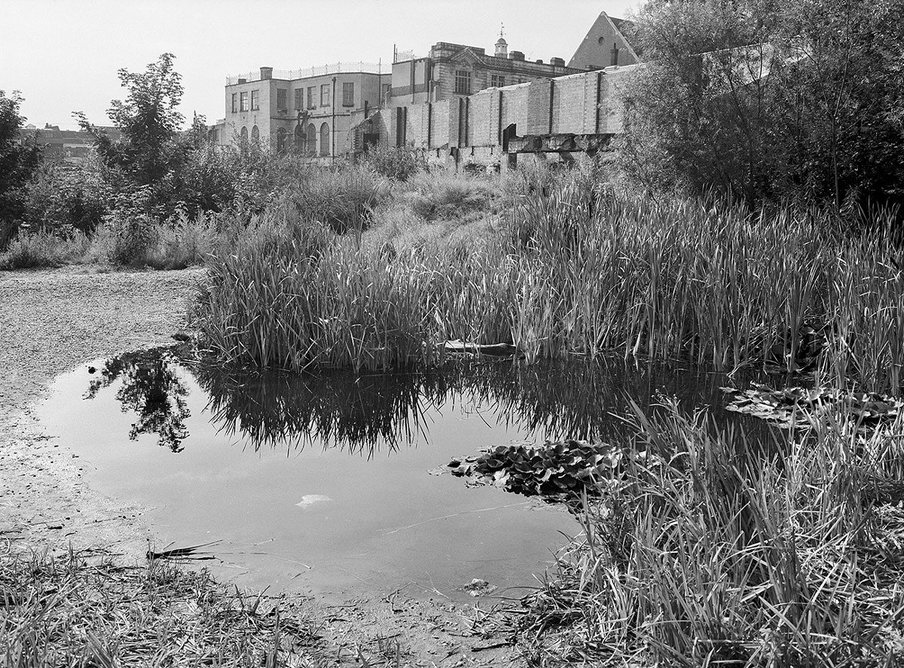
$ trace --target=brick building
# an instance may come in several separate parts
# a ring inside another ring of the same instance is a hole
[[[33,143],[42,148],[42,154],[45,160],[77,163],[81,163],[88,159],[94,150],[94,137],[90,132],[80,131],[61,130],[58,126],[46,124],[42,130],[30,125],[19,130],[20,141]],[[114,127],[104,126],[96,126],[97,130],[101,131],[114,140],[120,138],[120,130]]]
[[[231,78],[226,87],[226,118],[214,130],[220,144],[243,138],[280,151],[292,147],[311,156],[350,156],[375,142],[422,151],[428,159],[445,163],[498,165],[513,164],[515,153],[552,154],[567,158],[570,153],[591,153],[604,148],[610,136],[621,131],[621,111],[615,90],[641,59],[630,41],[631,23],[600,13],[567,65],[562,58],[528,61],[520,51],[511,51],[501,34],[492,56],[480,47],[444,42],[435,43],[426,57],[394,54],[391,73],[371,68],[319,70],[274,78],[272,68],[261,68],[259,75]]]
[[[598,70],[607,67],[632,65],[640,62],[639,52],[632,40],[634,26],[632,22],[609,16],[602,11],[568,63],[568,67],[584,70]]]
[[[391,74],[381,74],[381,64],[341,64],[274,74],[271,67],[261,67],[258,72],[228,78],[225,90],[225,117],[211,129],[211,137],[217,144],[227,144],[237,140],[253,142],[274,150],[285,150],[291,147],[309,156],[330,157],[344,155],[351,151],[349,129],[370,114],[370,110],[380,108],[389,92]]]

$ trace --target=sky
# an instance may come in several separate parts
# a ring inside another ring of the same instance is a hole
[[[112,99],[126,97],[117,77],[118,68],[140,73],[163,52],[172,52],[185,90],[180,111],[190,120],[195,111],[211,123],[224,116],[224,86],[227,75],[253,71],[264,65],[285,71],[339,62],[361,61],[391,64],[394,46],[425,57],[434,42],[445,41],[484,47],[491,54],[502,23],[509,50],[523,51],[529,60],[563,57],[567,62],[601,10],[612,16],[625,17],[639,4],[625,0],[68,0],[0,0],[0,91],[19,91],[24,99],[19,112],[39,128],[46,123],[75,130],[72,111],[83,111],[94,125],[109,124],[106,112]]]

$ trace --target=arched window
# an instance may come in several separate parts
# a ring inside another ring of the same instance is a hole
[[[316,143],[317,135],[315,127],[313,124],[309,124],[306,131],[307,135],[306,148],[306,153],[311,154],[316,154]]]
[[[320,128],[320,156],[328,156],[331,154],[330,147],[330,130],[327,123],[323,123]]]
[[[306,137],[304,129],[300,124],[296,126],[294,133],[294,142],[295,150],[299,152],[305,152]]]
[[[277,129],[277,151],[281,152],[285,151],[286,147],[286,141],[287,133],[285,128],[281,127]]]
[[[257,125],[254,125],[251,132],[251,139],[253,143],[258,144],[260,139],[260,133]]]
[[[240,134],[240,138],[242,143],[247,143],[248,139],[248,131],[246,125],[241,128]]]

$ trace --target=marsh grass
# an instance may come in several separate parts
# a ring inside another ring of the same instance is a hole
[[[408,179],[408,185],[411,189],[408,198],[411,209],[419,217],[427,222],[467,217],[479,214],[490,208],[491,202],[494,198],[499,196],[498,185],[488,178],[454,174],[441,171],[432,173],[419,173]]]
[[[904,659],[904,577],[899,555],[904,534],[901,423],[867,437],[858,436],[851,419],[815,422],[809,432],[772,457],[751,450],[741,434],[704,428],[704,414],[687,417],[670,404],[663,415],[635,413],[636,440],[626,450],[633,453],[621,475],[601,483],[605,498],[599,505],[585,501],[585,538],[561,558],[559,576],[530,598],[520,634],[535,665],[567,665],[586,660],[594,665],[851,666],[891,666]]]
[[[221,358],[244,364],[298,369],[322,365],[374,370],[437,362],[436,345],[447,339],[516,344],[529,361],[580,354],[593,358],[616,350],[625,356],[688,360],[726,370],[768,364],[797,372],[814,355],[825,373],[842,376],[870,391],[899,392],[904,358],[904,283],[887,213],[872,212],[868,234],[839,234],[837,219],[828,213],[787,208],[759,214],[722,202],[672,200],[664,203],[602,189],[590,174],[567,174],[507,186],[503,209],[480,225],[460,227],[466,234],[419,235],[414,243],[402,243],[411,220],[394,219],[395,233],[377,228],[356,237],[328,234],[319,222],[271,208],[244,231],[238,247],[210,261],[210,291],[197,309],[199,326]],[[299,246],[273,246],[273,237],[294,238],[300,234],[319,238],[316,255]]]
[[[305,610],[293,601],[246,595],[211,580],[207,573],[191,571],[163,561],[151,560],[145,567],[123,567],[106,558],[71,551],[63,557],[5,554],[0,561],[0,663],[11,668],[35,668],[47,666],[192,666],[205,665],[234,666],[321,666],[329,663],[319,655],[317,628]]]

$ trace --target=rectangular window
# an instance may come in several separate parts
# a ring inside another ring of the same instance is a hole
[[[232,113],[238,113],[238,93],[231,93],[231,109]]]
[[[240,111],[244,112],[248,112],[248,92],[246,91],[240,93]]]
[[[304,93],[304,89],[300,88],[294,90],[294,109],[298,110],[302,110],[304,101],[303,98]]]
[[[491,87],[505,87],[505,77],[502,75],[497,75],[493,74],[495,75],[491,75]]]
[[[330,84],[322,84],[320,88],[320,106],[330,106]]]
[[[307,88],[307,108],[312,109],[315,107],[314,102],[314,95],[315,87],[312,86]]]
[[[287,89],[277,89],[277,111],[287,111],[288,107],[287,100]]]
[[[470,95],[471,93],[471,71],[459,70],[455,72],[455,94]]]
[[[259,110],[259,90],[251,90],[251,110]]]
[[[343,84],[343,101],[342,103],[344,107],[350,107],[354,106],[354,82],[347,82]]]

